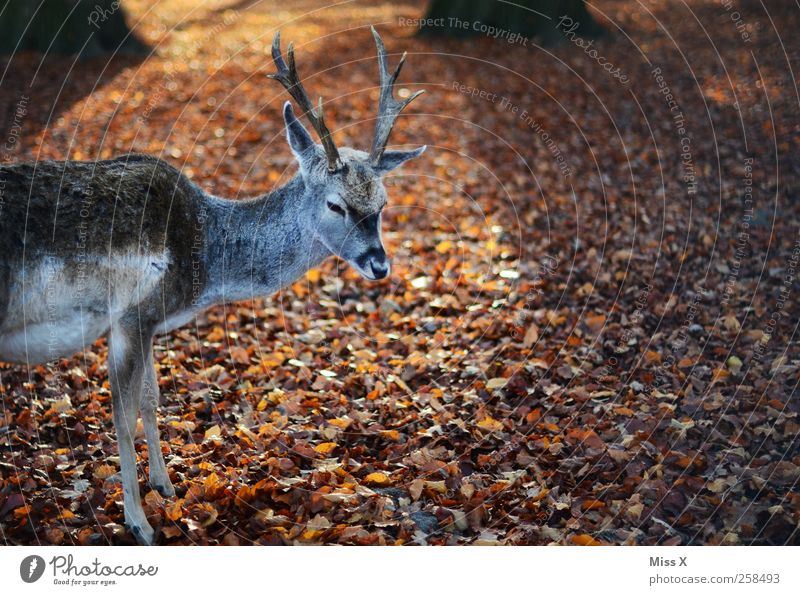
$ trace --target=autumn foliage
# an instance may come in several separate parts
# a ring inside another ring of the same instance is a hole
[[[280,86],[269,80],[268,48],[275,28],[296,42],[299,67],[311,94],[325,96],[325,112],[339,146],[369,147],[377,98],[377,71],[368,24],[379,26],[390,52],[410,51],[402,83],[428,91],[399,120],[392,142],[430,145],[425,156],[387,182],[390,198],[383,233],[394,266],[389,280],[371,284],[334,259],[278,295],[216,308],[156,343],[162,446],[178,496],[164,500],[142,482],[145,508],[163,544],[797,544],[800,537],[798,382],[798,100],[787,57],[797,57],[800,14],[787,3],[738,2],[750,42],[720,2],[658,3],[592,2],[594,16],[611,33],[593,46],[631,82],[624,84],[569,38],[556,49],[481,37],[461,41],[417,36],[397,19],[422,16],[425,3],[358,2],[325,9],[312,2],[203,3],[127,1],[129,24],[156,51],[149,57],[96,58],[73,66],[70,57],[50,59],[33,81],[40,55],[18,54],[0,84],[0,106],[16,136],[4,159],[104,158],[134,150],[160,155],[213,193],[234,197],[253,195],[289,180],[294,166],[282,132]],[[30,368],[0,364],[0,537],[8,544],[132,544],[124,525],[104,341],[70,359]]]

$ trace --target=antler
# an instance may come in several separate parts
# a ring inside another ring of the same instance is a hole
[[[293,43],[289,43],[287,52],[288,56],[288,67],[282,55],[280,45],[280,31],[276,31],[271,50],[273,60],[278,72],[274,74],[267,74],[268,78],[276,80],[282,84],[306,114],[312,126],[317,133],[325,150],[329,171],[333,172],[338,170],[343,166],[330,132],[325,124],[322,106],[322,100],[320,96],[318,107],[315,109],[298,77],[295,64]]]
[[[425,90],[418,91],[403,101],[399,101],[393,97],[394,86],[406,58],[406,52],[404,52],[393,74],[389,74],[387,55],[383,41],[375,28],[370,27],[377,47],[381,89],[373,142],[370,154],[370,162],[374,165],[378,165],[386,147],[390,133],[400,112],[418,96]]]

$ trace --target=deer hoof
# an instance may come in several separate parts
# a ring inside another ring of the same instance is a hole
[[[175,490],[169,478],[165,472],[154,477],[151,475],[149,483],[151,487],[159,493],[163,497],[171,497],[175,496]]]
[[[174,488],[171,483],[163,484],[151,484],[151,487],[158,492],[161,496],[166,498],[175,496],[176,493]]]
[[[153,545],[155,541],[155,532],[148,523],[144,522],[145,523],[130,526],[131,533],[132,533],[140,545]]]

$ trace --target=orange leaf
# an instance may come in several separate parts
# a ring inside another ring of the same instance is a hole
[[[206,340],[210,342],[219,342],[224,338],[225,334],[223,328],[219,326],[215,326],[206,336]]]
[[[585,322],[588,328],[594,333],[598,333],[602,329],[606,321],[606,317],[603,313],[598,315],[589,315],[585,318]]]
[[[182,509],[183,499],[178,499],[171,505],[166,508],[165,511],[167,518],[172,521],[177,521],[182,517],[183,513]]]
[[[571,540],[575,545],[588,546],[595,546],[604,545],[604,542],[596,539],[590,535],[586,534],[580,534],[572,537]]]
[[[540,419],[542,411],[540,407],[533,410],[526,415],[526,421],[529,423],[534,423]]]
[[[400,441],[400,433],[396,430],[387,430],[381,432],[381,436],[387,439],[395,441]]]
[[[730,371],[723,368],[719,368],[713,371],[712,378],[712,384],[714,384],[725,379],[730,375]]]
[[[662,359],[661,355],[657,351],[650,350],[645,353],[645,358],[648,362],[653,363],[661,363]]]
[[[584,511],[600,509],[605,507],[605,503],[599,500],[594,499],[590,499],[583,502],[582,504],[582,508]]]

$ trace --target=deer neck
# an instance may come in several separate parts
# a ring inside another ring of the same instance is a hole
[[[206,277],[203,305],[267,296],[291,283],[322,262],[330,253],[316,237],[314,225],[307,206],[315,197],[310,197],[302,177],[298,175],[286,185],[256,198],[243,200],[232,200],[206,196],[206,208],[204,266]]]

